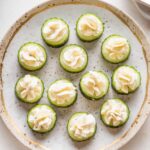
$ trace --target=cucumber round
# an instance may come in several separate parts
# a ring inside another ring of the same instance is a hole
[[[100,117],[102,121],[106,126],[110,127],[115,128],[119,127],[123,125],[127,122],[129,118],[130,112],[128,105],[124,103],[121,99],[108,99],[110,100],[106,100],[102,105],[100,109]]]
[[[112,76],[112,86],[115,91],[121,94],[128,94],[133,92],[137,90],[141,83],[141,76],[139,72],[132,66],[123,65],[125,66],[121,66],[115,69]]]
[[[96,132],[97,124],[96,126],[96,121],[93,115],[91,114],[89,114],[85,112],[77,112],[73,114],[69,120],[67,125],[67,129],[68,133],[71,138],[72,139],[79,142],[87,140],[94,136]],[[86,132],[88,134],[85,134],[85,130]],[[86,124],[85,122],[86,119]],[[83,124],[85,123],[86,125]]]
[[[106,95],[109,89],[109,80],[106,74],[100,71],[90,71],[86,73],[81,77],[80,82],[80,89],[83,95],[89,99],[94,100],[98,100]]]
[[[37,77],[33,75],[29,75],[29,74],[24,76],[20,78],[19,78],[16,84],[15,89],[16,96],[22,101],[26,103],[34,103],[40,100],[43,95],[44,89],[44,85],[42,80]]]
[[[57,80],[51,84],[49,88],[48,87],[47,95],[50,102],[52,104],[58,107],[67,107],[71,105],[76,101],[77,97],[77,90],[76,88],[71,81],[70,81],[66,79],[60,79],[62,80]]]
[[[123,62],[128,59],[131,50],[130,45],[127,39],[126,38],[119,35],[111,35],[109,36],[103,41],[101,49],[101,53],[104,59],[109,62],[112,63],[119,63]]]
[[[54,127],[56,123],[57,118],[56,113],[50,106],[43,104],[39,104],[35,106],[29,110],[27,117],[27,122],[29,127],[34,131],[40,133],[45,133],[51,131]]]
[[[47,58],[47,56],[45,48],[39,44],[34,42],[28,42],[21,46],[18,52],[18,61],[21,66],[25,69],[31,71],[39,70],[40,69],[45,65]]]
[[[86,50],[80,46],[75,44],[71,44],[66,46],[61,50],[59,61],[60,59],[60,64],[63,68],[65,70],[69,72],[75,73],[83,71],[86,67],[88,63],[88,56]]]
[[[104,30],[104,26],[101,20],[101,18],[93,14],[88,13],[86,14],[81,15],[77,21],[76,26],[76,31],[77,35],[82,41],[89,42],[93,41],[99,38],[102,34]]]
[[[46,43],[47,44],[50,46],[55,47],[59,47],[63,45],[68,41],[69,37],[69,28],[68,24],[62,19],[60,18],[51,18],[47,20],[43,23],[41,30],[41,34],[43,39]]]

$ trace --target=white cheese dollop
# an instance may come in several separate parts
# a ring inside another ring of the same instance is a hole
[[[38,46],[36,45],[27,45],[25,46],[24,46],[20,52],[20,61],[26,65],[28,66],[37,67],[42,65],[45,60],[45,56],[43,50],[40,50],[42,49]]]
[[[22,79],[21,78],[17,85],[17,91],[19,91],[20,97],[27,100],[27,101],[31,101],[35,99],[37,97],[41,95],[42,88],[41,81],[37,78],[33,76],[29,75],[25,75]]]
[[[111,99],[112,100],[108,100],[104,105],[102,110],[101,111],[101,115],[103,115],[104,120],[106,123],[106,124],[110,125],[117,126],[124,122],[126,119],[128,115],[127,109],[125,105],[118,101]]]
[[[111,38],[107,41],[106,50],[106,51],[108,54],[107,58],[108,57],[113,60],[122,60],[129,52],[129,45],[126,39],[122,37],[116,37],[115,38]]]
[[[32,126],[33,130],[38,131],[43,130],[41,131],[45,131],[49,129],[50,129],[52,123],[54,118],[55,117],[53,112],[45,106],[41,106],[39,107],[35,107],[37,108],[33,109],[29,116],[28,120]]]
[[[78,47],[72,47],[68,49],[64,52],[63,57],[64,64],[66,64],[66,65],[75,69],[81,67],[83,66],[81,65],[84,65],[86,61],[85,55],[82,49]]]
[[[86,15],[84,16],[79,20],[78,27],[79,32],[84,36],[95,36],[99,34],[101,31],[102,33],[103,28],[102,30],[102,26],[99,20],[96,16],[92,15]]]
[[[49,96],[52,102],[53,102],[59,105],[68,103],[72,102],[72,101],[76,95],[76,89],[73,85],[72,83],[68,82],[64,81],[66,80],[60,80],[62,81],[57,81],[53,84],[50,87],[48,91]]]
[[[107,84],[106,78],[105,76],[100,74],[100,73],[94,71],[90,71],[87,76],[85,76],[82,80],[82,85],[88,95],[95,96],[99,96],[106,92],[107,88],[106,84]]]
[[[139,81],[138,82],[139,78],[138,74],[134,71],[135,70],[129,67],[122,67],[118,69],[116,73],[114,78],[116,89],[125,93],[131,92],[130,91],[130,90],[134,90],[138,87]]]
[[[86,138],[88,137],[95,132],[95,129],[96,123],[95,119],[92,114],[80,114],[78,115],[70,121],[70,131],[72,132],[75,137],[82,138]]]
[[[62,40],[67,33],[68,35],[68,29],[65,23],[60,20],[55,20],[48,22],[47,25],[44,26],[43,30],[44,36],[45,34],[46,39],[52,42],[58,42]]]

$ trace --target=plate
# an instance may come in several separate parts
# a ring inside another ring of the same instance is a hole
[[[0,68],[0,83],[1,87],[0,111],[2,118],[9,129],[19,141],[32,150],[63,150],[65,146],[65,150],[96,150],[105,149],[109,150],[118,149],[129,141],[138,131],[148,116],[150,109],[150,96],[149,98],[150,91],[149,76],[150,66],[150,53],[148,50],[150,46],[141,28],[126,14],[111,5],[101,1],[93,0],[92,1],[88,0],[52,0],[32,9],[24,15],[13,25],[4,38],[0,47],[1,52],[0,55],[0,61],[1,65]],[[45,82],[45,92],[43,97],[39,103],[49,104],[46,94],[46,91],[50,83],[55,80],[63,77],[71,79],[78,88],[79,79],[83,73],[89,70],[102,70],[108,74],[111,78],[112,70],[119,65],[114,65],[107,62],[100,56],[100,47],[103,40],[109,35],[114,33],[124,36],[129,40],[132,48],[131,56],[124,64],[133,65],[140,71],[142,78],[142,83],[139,89],[134,93],[127,96],[118,95],[110,88],[109,93],[102,99],[98,101],[90,101],[82,96],[78,89],[78,100],[74,105],[68,108],[58,108],[51,106],[56,110],[58,117],[57,124],[52,132],[45,134],[38,134],[31,131],[28,127],[26,121],[26,117],[27,111],[34,105],[25,104],[19,101],[16,97],[14,91],[16,80],[23,75],[29,73],[20,67],[17,60],[17,53],[20,46],[26,42],[31,41],[37,42],[41,44],[46,48],[48,56],[47,64],[40,71],[30,72],[40,77]],[[40,34],[41,26],[45,19],[50,18],[51,17],[61,17],[70,25],[70,37],[67,44],[75,43],[83,46],[87,49],[89,57],[89,63],[87,69],[81,73],[75,74],[68,73],[63,70],[58,63],[58,59],[60,48],[52,48],[47,46],[43,41]],[[103,125],[99,118],[99,108],[103,101],[108,98],[113,98],[115,97],[122,98],[129,106],[131,110],[131,115],[129,120],[125,126],[117,129],[109,129]],[[92,113],[95,117],[97,121],[97,133],[93,139],[83,142],[73,142],[68,136],[66,129],[66,124],[69,117],[76,111],[86,111]],[[75,31],[75,23],[78,17],[82,14],[87,13],[87,12],[94,13],[102,18],[105,26],[105,30],[104,33],[100,39],[94,42],[88,43],[81,42],[77,37]]]
[[[144,1],[146,0],[133,0],[133,2],[137,9],[141,14],[143,17],[149,20],[150,20],[150,1],[148,0]]]

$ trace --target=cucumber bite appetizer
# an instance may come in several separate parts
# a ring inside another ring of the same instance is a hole
[[[78,113],[74,113],[70,119],[69,119],[67,127],[68,133],[71,138],[76,141],[80,141],[79,142],[87,140],[94,136],[96,132],[96,121],[93,115],[91,114],[89,114],[85,112],[76,112]]]
[[[45,133],[53,129],[55,125],[56,121],[56,113],[50,106],[43,104],[39,104],[35,106],[30,110],[29,111],[27,117],[27,122],[29,127],[34,131],[40,133]]]
[[[47,58],[47,56],[45,48],[39,44],[34,42],[28,42],[21,46],[21,47],[18,52],[18,60],[21,66],[25,69],[31,71],[37,70],[41,68],[45,65]]]
[[[133,92],[140,86],[141,82],[141,78],[140,74],[134,67],[130,66],[122,66],[118,67],[113,73],[112,78],[112,85],[115,90],[116,91],[121,94],[128,94]]]
[[[101,119],[105,125],[113,128],[119,127],[125,124],[128,120],[130,113],[128,106],[120,99],[108,99],[110,100],[106,100],[101,107],[100,111],[100,115]]]
[[[49,88],[48,89],[48,93],[47,93],[49,101],[50,101],[50,103],[56,106],[61,107],[67,107],[71,105],[76,101],[77,97],[77,90],[76,88],[69,80],[65,79],[60,79],[62,80],[57,80],[51,84]]]
[[[130,54],[130,47],[129,43],[127,39],[119,35],[111,35],[105,39],[102,44],[101,51],[101,53],[104,59],[111,63],[119,63],[124,61],[127,60]]]
[[[69,27],[67,23],[62,19],[58,18],[51,18],[47,20],[46,20],[42,26],[41,33],[44,40],[47,44],[53,47],[59,47],[63,45],[68,41],[69,35]]]
[[[85,49],[78,45],[72,44],[65,46],[62,50],[60,54],[60,64],[63,68],[64,69],[69,72],[75,73],[83,71],[86,67],[88,63],[88,57],[87,53]]]
[[[26,75],[18,79],[18,80],[15,87],[16,96],[22,101],[28,103],[34,103],[40,100],[43,95],[44,89],[44,85],[42,81],[42,80],[35,76],[31,75],[27,74],[29,75]]]
[[[102,72],[100,71],[90,71],[86,73],[81,77],[80,82],[80,88],[83,95],[88,98],[92,100],[97,100],[101,98],[107,94],[109,87],[109,81],[108,77]]]
[[[82,41],[89,42],[93,41],[99,38],[102,34],[104,30],[104,27],[102,22],[100,18],[97,16],[96,15],[87,13],[88,14],[85,14],[81,15],[77,21],[76,26],[76,32],[78,36]]]

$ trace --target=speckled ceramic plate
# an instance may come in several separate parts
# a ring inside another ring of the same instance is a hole
[[[7,126],[14,136],[26,146],[33,150],[45,149],[52,150],[83,150],[118,149],[130,140],[135,135],[142,125],[147,117],[150,109],[150,87],[149,83],[150,59],[149,44],[140,27],[129,17],[121,11],[107,3],[95,0],[52,0],[37,7],[28,12],[17,21],[8,32],[1,43],[0,50],[0,79],[1,90],[0,108],[1,116]],[[17,52],[20,46],[26,42],[33,41],[40,43],[46,48],[48,56],[48,60],[45,67],[40,70],[32,73],[40,77],[45,82],[45,92],[43,97],[39,103],[49,104],[46,95],[46,91],[49,84],[55,80],[63,77],[71,79],[78,87],[79,79],[83,73],[88,70],[102,70],[108,74],[111,78],[112,71],[117,65],[110,64],[103,60],[100,54],[100,50],[101,44],[105,37],[113,33],[123,35],[130,41],[132,49],[130,58],[123,64],[133,65],[140,71],[142,78],[142,83],[139,89],[134,93],[127,96],[122,96],[117,94],[110,88],[109,93],[104,99],[117,97],[124,99],[131,109],[131,115],[129,120],[125,126],[117,129],[109,129],[103,125],[99,118],[99,108],[103,100],[95,101],[90,101],[84,98],[78,89],[78,100],[74,105],[68,108],[54,108],[56,111],[58,116],[58,120],[55,128],[49,133],[40,135],[32,132],[28,127],[26,121],[26,116],[27,112],[33,105],[24,104],[17,99],[14,92],[15,83],[18,78],[19,77],[29,72],[22,69],[19,65],[17,59]],[[77,74],[66,73],[60,66],[58,62],[58,57],[60,50],[59,48],[52,48],[47,46],[43,41],[41,37],[40,30],[42,24],[44,20],[51,17],[61,17],[70,25],[70,36],[68,44],[73,43],[82,45],[87,49],[89,57],[89,64],[85,71]],[[87,141],[78,143],[73,141],[68,137],[66,129],[66,124],[69,117],[76,111],[86,111],[92,113],[96,118],[98,125],[95,137]],[[82,14],[87,13],[87,12],[94,13],[101,17],[104,23],[105,27],[104,33],[100,39],[91,43],[85,43],[80,41],[77,37],[75,31],[75,23],[78,17]]]

